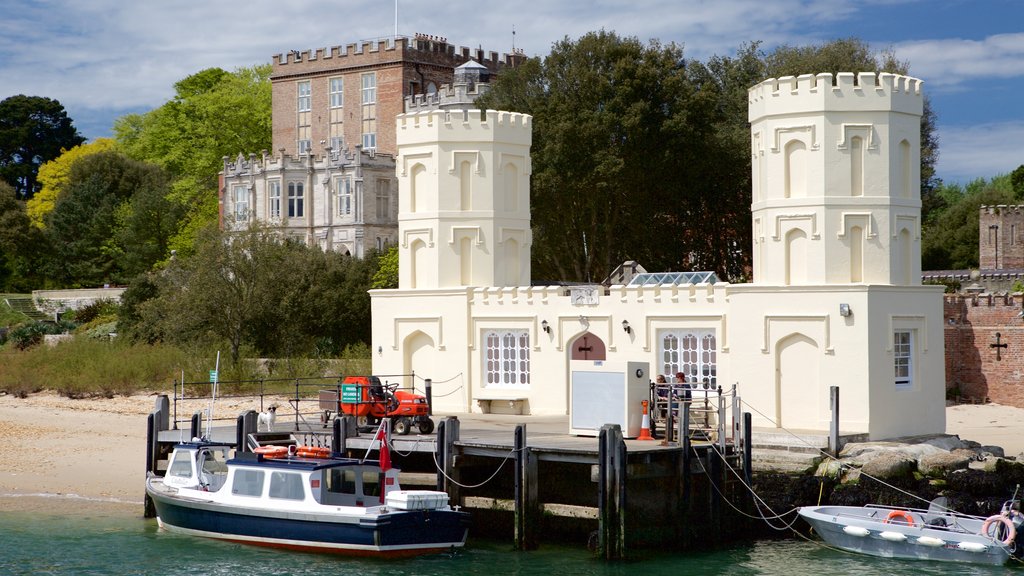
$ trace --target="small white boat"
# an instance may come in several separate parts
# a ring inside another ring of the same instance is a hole
[[[809,506],[800,508],[799,513],[825,542],[838,548],[880,557],[933,560],[1001,565],[1024,550],[1017,541],[1024,517],[1007,502],[1000,513],[986,518],[957,513],[945,507],[945,498],[939,498],[926,510],[899,508],[875,505],[859,506]]]
[[[447,493],[427,490],[400,490],[397,469],[391,469],[386,440],[382,439],[380,461],[335,457],[327,448],[301,447],[264,447],[256,453],[239,453],[227,460],[229,445],[196,440],[176,445],[164,477],[149,475],[145,489],[155,505],[159,526],[168,531],[262,546],[366,556],[406,556],[451,550],[465,545],[470,515],[449,506]]]

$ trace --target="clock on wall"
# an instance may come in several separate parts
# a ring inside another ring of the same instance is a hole
[[[598,288],[593,286],[584,286],[582,287],[572,287],[570,290],[570,297],[572,305],[590,305],[598,303]]]

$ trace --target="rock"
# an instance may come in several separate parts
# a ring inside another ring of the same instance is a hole
[[[928,454],[924,456],[919,460],[917,465],[920,472],[925,475],[938,477],[949,471],[968,468],[969,464],[974,458],[974,453],[967,450],[957,450],[953,452],[944,452],[933,454]]]
[[[845,445],[840,453],[840,457],[846,463],[854,465],[862,465],[882,453],[897,453],[916,460],[928,454],[944,453],[948,451],[928,443],[919,443],[915,444],[891,441],[884,441],[880,442],[852,443]]]
[[[842,471],[843,467],[842,463],[839,461],[831,458],[827,458],[819,464],[814,475],[817,477],[821,477],[838,478]]]
[[[1001,458],[1005,458],[1005,452],[1003,448],[998,446],[990,446],[986,445],[981,447],[980,450],[982,454],[989,454]]]
[[[863,465],[861,469],[862,473],[878,479],[887,480],[909,477],[916,470],[917,464],[917,460],[907,455],[896,452],[884,452],[877,455]]]

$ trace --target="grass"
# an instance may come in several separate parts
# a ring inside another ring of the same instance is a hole
[[[10,308],[6,302],[6,298],[11,297],[22,297],[31,295],[19,294],[0,293],[0,327],[13,326],[24,322],[28,320],[27,316]]]
[[[144,392],[172,390],[174,381],[205,382],[216,363],[216,351],[189,350],[167,345],[133,345],[120,340],[79,336],[52,346],[42,345],[20,352],[7,347],[0,354],[0,390],[21,397],[45,390],[52,390],[69,398],[108,397]],[[236,367],[224,366],[223,357],[219,380],[225,383],[232,380],[281,379],[271,386],[282,391],[294,390],[293,379],[315,376],[336,377],[340,374],[369,374],[371,361],[367,359],[331,360],[293,359],[257,362],[245,361]]]

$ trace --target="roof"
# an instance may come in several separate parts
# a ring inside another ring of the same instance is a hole
[[[706,284],[716,284],[719,280],[715,272],[701,271],[693,272],[678,272],[644,273],[638,274],[631,279],[628,286],[664,285]]]

